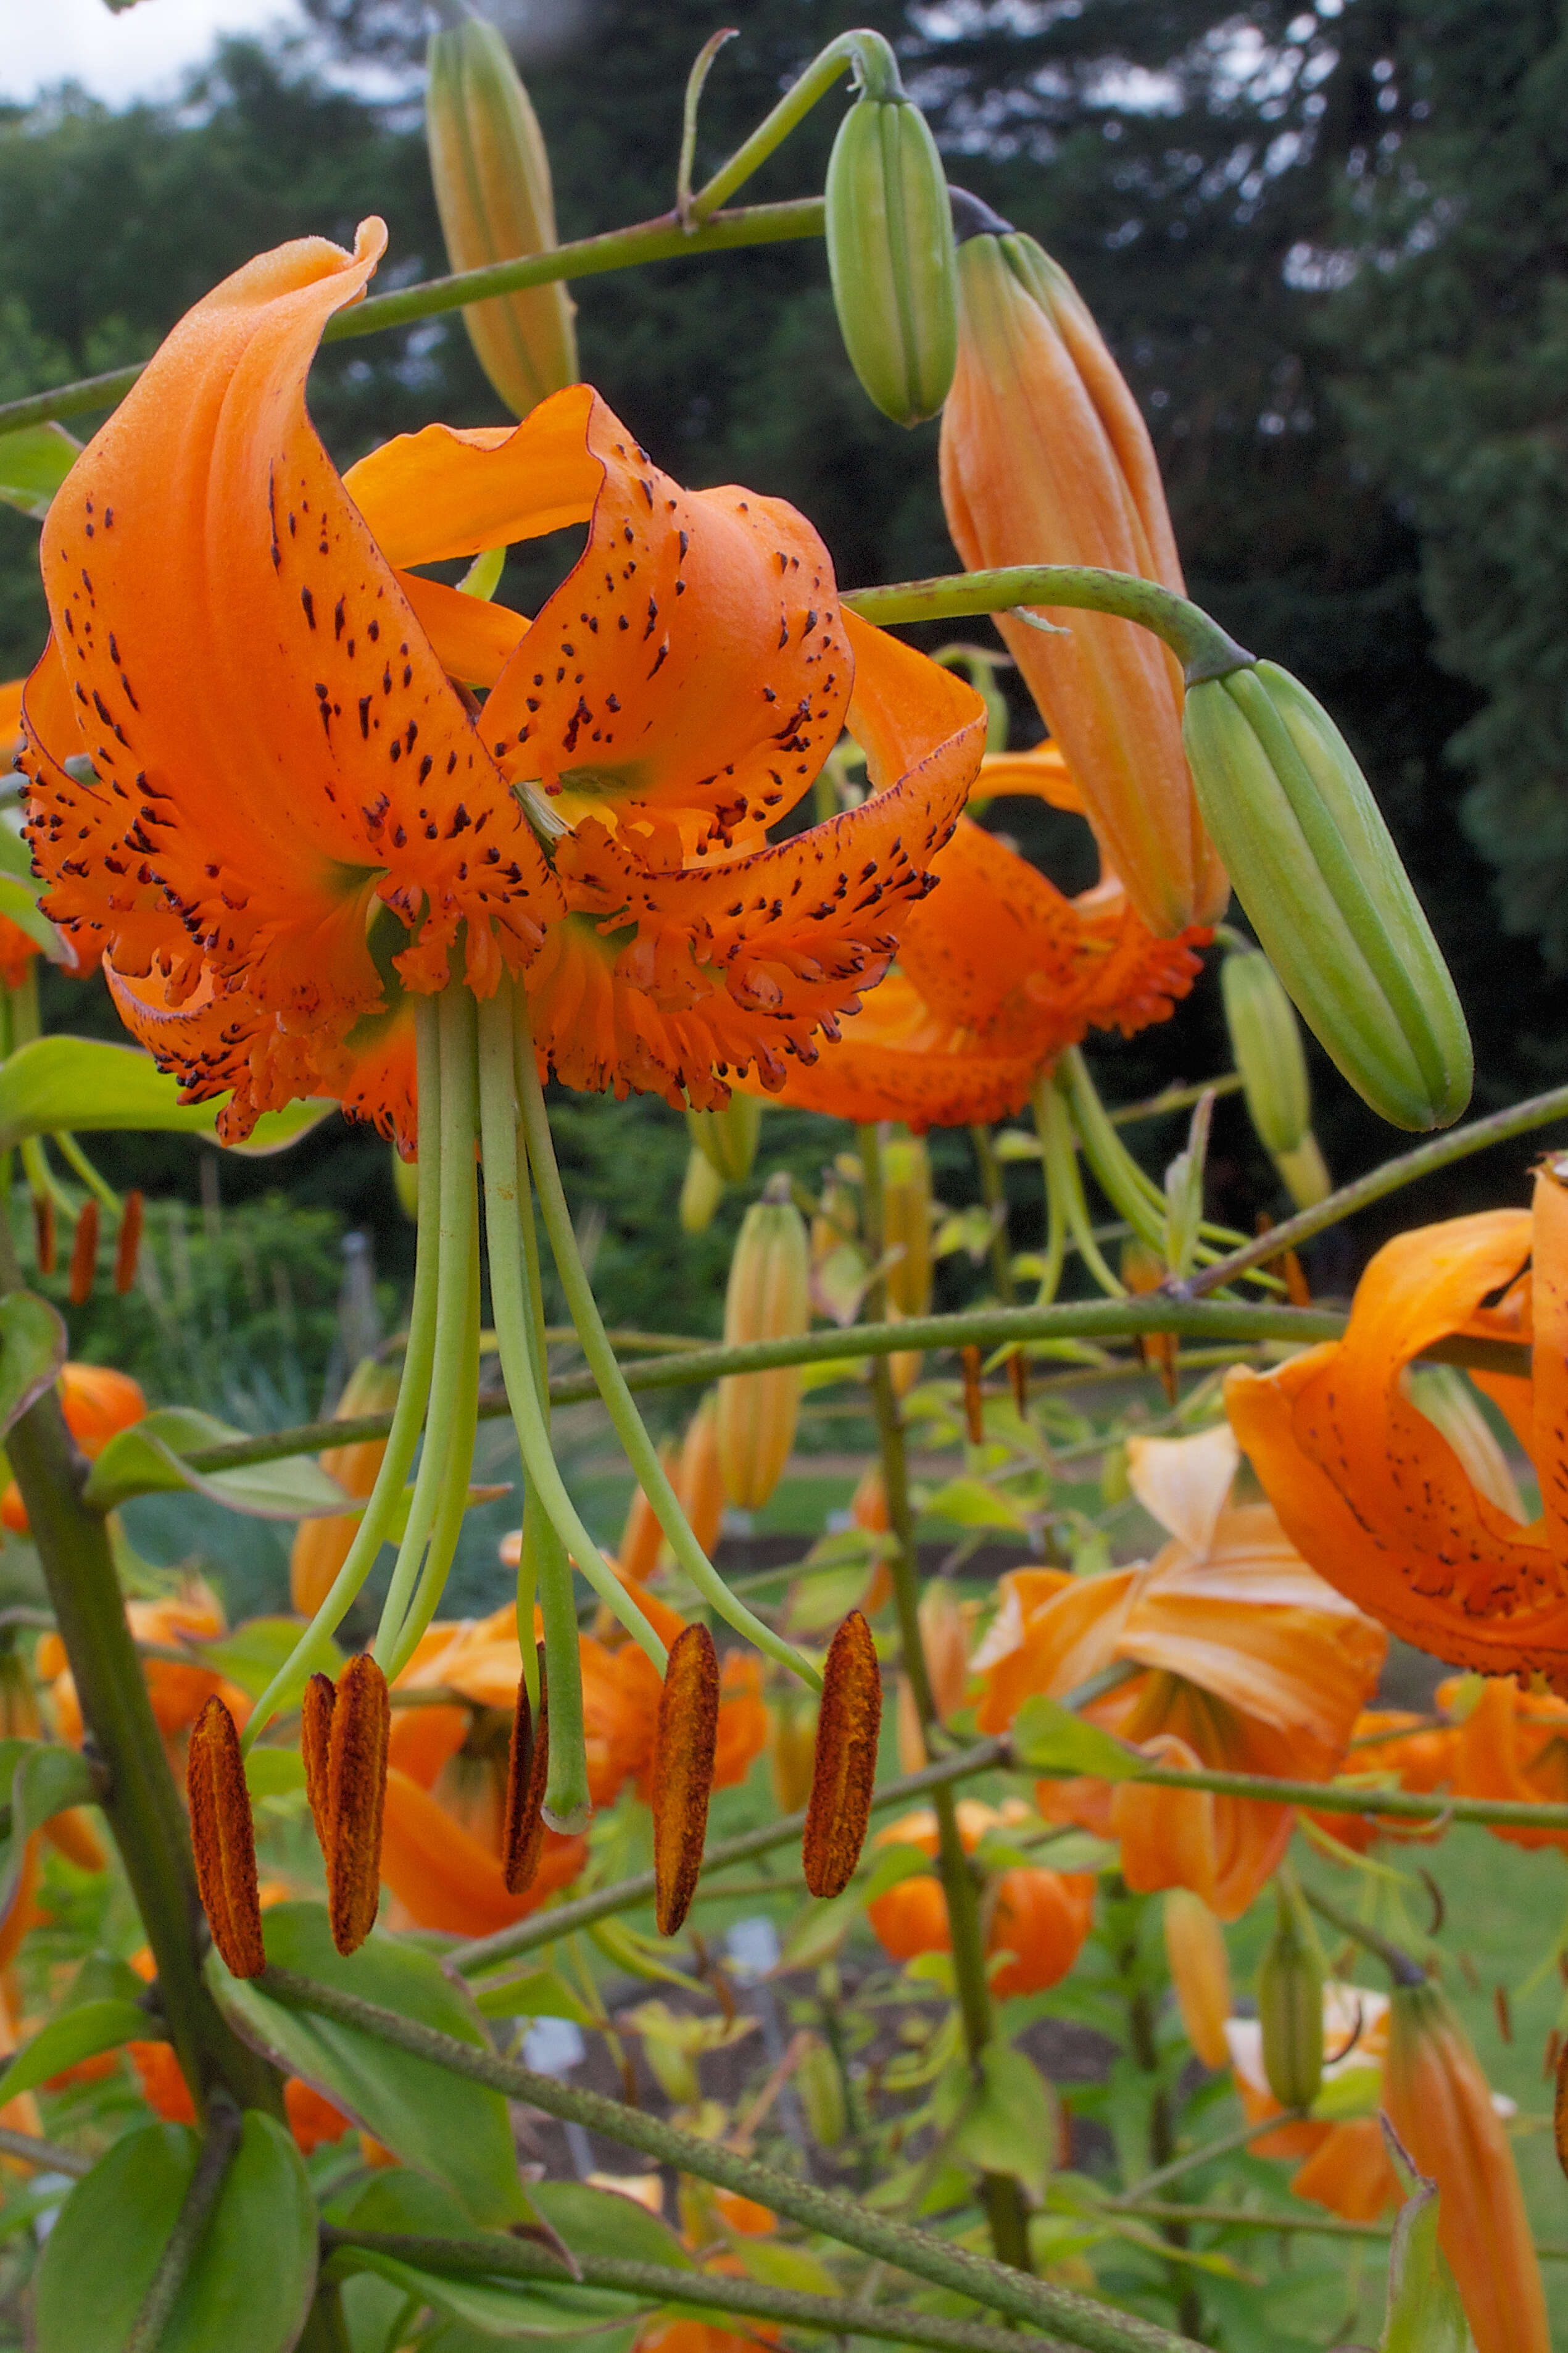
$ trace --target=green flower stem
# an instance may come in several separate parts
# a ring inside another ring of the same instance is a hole
[[[1504,1111],[1456,1128],[1394,1158],[1330,1194],[1323,1201],[1296,1215],[1178,1285],[1172,1286],[1171,1296],[1192,1303],[1278,1253],[1300,1246],[1321,1231],[1401,1188],[1475,1153],[1568,1116],[1568,1085],[1529,1099]]]
[[[293,1652],[261,1695],[241,1737],[247,1753],[274,1715],[294,1704],[310,1676],[327,1659],[332,1637],[364,1583],[379,1554],[411,1468],[428,1402],[436,1335],[442,1155],[439,1142],[440,1074],[437,1010],[432,997],[415,1000],[417,1085],[421,1117],[415,1284],[400,1385],[393,1414],[374,1417],[374,1436],[387,1438],[386,1451],[344,1563]],[[319,1426],[341,1433],[345,1424],[337,1422]]]
[[[468,1506],[468,1480],[474,1458],[479,1390],[479,1336],[480,1325],[480,1271],[477,1232],[470,1250],[463,1352],[453,1410],[452,1446],[448,1469],[440,1487],[428,1547],[417,1586],[384,1670],[390,1682],[395,1682],[411,1660],[437,1609],[447,1581]]]
[[[1182,2153],[1136,2182],[1124,2192],[1105,2201],[1108,2211],[1119,2212],[1142,2200],[1167,2184],[1221,2158],[1236,2152],[1261,2135],[1304,2119],[1305,2110],[1285,2110],[1239,2126]]]
[[[429,280],[353,304],[328,322],[322,341],[336,342],[391,329],[536,285],[599,274],[643,264],[775,242],[817,237],[823,234],[824,202],[817,196],[721,212],[689,232],[673,213],[530,256]],[[133,386],[146,363],[140,363],[0,405],[0,434],[56,417],[113,408]]]
[[[872,1360],[870,1383],[893,1549],[888,1559],[900,1632],[901,1654],[928,1757],[945,1739],[924,1650],[918,1607],[916,1530],[908,1482],[905,1433],[889,1358],[882,1355]],[[967,2061],[976,2074],[994,2031],[976,1875],[963,1845],[952,1785],[945,1781],[931,1791],[938,1831],[938,1870],[948,1915],[954,1989]],[[981,2197],[997,2261],[1024,2271],[1030,2270],[1027,2217],[1021,2185],[1013,2175],[986,2171],[980,2178]],[[865,1124],[856,1131],[862,1176],[862,1213],[865,1244],[873,1267],[879,1266],[887,1247],[879,1129]],[[886,1276],[878,1272],[868,1286],[867,1306],[879,1319],[887,1314]]]
[[[636,1476],[682,1570],[707,1605],[756,1648],[813,1688],[820,1688],[819,1671],[730,1592],[698,1541],[635,1404],[605,1330],[580,1254],[553,1149],[523,991],[514,991],[517,1089],[528,1153],[545,1229],[571,1316],[599,1394]]]
[[[1037,1082],[1033,1097],[1034,1120],[1041,1144],[1049,1200],[1058,1204],[1068,1232],[1091,1277],[1110,1298],[1120,1301],[1126,1297],[1124,1287],[1104,1261],[1094,1240],[1079,1170],[1065,1097],[1053,1078],[1046,1073]]]
[[[989,2261],[950,2240],[893,2221],[854,2198],[825,2190],[602,2095],[576,2088],[402,2015],[291,1972],[269,1968],[255,1983],[262,1993],[350,2027],[518,2100],[682,2171],[752,2199],[805,2227],[930,2283],[1066,2338],[1089,2353],[1198,2353],[1191,2340],[1090,2298]]]
[[[239,2043],[215,2004],[200,1970],[206,1933],[196,1889],[187,1824],[126,1620],[104,1519],[80,1500],[86,1466],[68,1430],[52,1386],[6,1433],[6,1452],[27,1512],[31,1533],[76,1686],[87,1731],[105,1768],[106,1783],[100,1801],[121,1855],[156,1968],[159,2000],[170,2040],[200,2110],[216,2094],[282,2117],[281,2082],[275,2070]],[[7,1224],[0,1219],[0,1296],[21,1288]]]
[[[453,1948],[445,1957],[466,1976],[479,1974],[561,1940],[605,1918],[652,1902],[656,1877],[651,1870],[570,1901],[546,1908],[514,1925]],[[884,1783],[872,1794],[872,1810],[879,1811],[1008,1764],[1011,1753],[1007,1741],[994,1738],[908,1776]],[[805,1828],[805,1812],[799,1811],[709,1846],[700,1872],[704,1880],[760,1855],[799,1841]]]
[[[623,2291],[643,2302],[702,2314],[730,2314],[831,2334],[936,2348],[936,2353],[1067,2353],[1062,2341],[1004,2330],[978,2323],[797,2290],[742,2278],[718,2278],[705,2273],[574,2252],[575,2275],[585,2286]],[[545,2248],[495,2232],[445,2239],[328,2227],[321,2233],[324,2252],[363,2248],[450,2275],[570,2282],[574,2274]]]
[[[1012,1271],[1006,1190],[990,1129],[984,1124],[973,1124],[969,1131],[976,1159],[984,1203],[994,1222],[988,1248],[992,1277],[1000,1303],[1008,1307],[1016,1302]]]
[[[1309,1906],[1341,1933],[1383,1963],[1396,1987],[1407,1989],[1426,1983],[1428,1973],[1405,1949],[1349,1914],[1315,1889],[1301,1886],[1300,1893]]]
[[[0,2127],[0,2154],[16,2158],[32,2166],[36,2170],[58,2172],[79,2179],[91,2170],[95,2160],[92,2157],[63,2147],[58,2143],[5,2127]]]
[[[1086,1159],[1105,1198],[1131,1228],[1137,1238],[1163,1258],[1166,1255],[1164,1199],[1122,1145],[1091,1082],[1080,1050],[1075,1047],[1062,1056],[1058,1066],[1058,1085],[1065,1092]]]
[[[845,593],[840,603],[867,621],[885,627],[1035,607],[1089,609],[1124,617],[1161,637],[1182,661],[1187,686],[1255,666],[1256,658],[1237,644],[1207,614],[1188,600],[1136,575],[1083,566],[1041,565],[984,570]]]
[[[1239,1073],[1233,1071],[1202,1082],[1167,1088],[1154,1095],[1105,1114],[1113,1129],[1168,1115],[1194,1106],[1205,1092],[1218,1098],[1240,1092],[1244,1082]]]
[[[216,2100],[209,2105],[208,2128],[170,2235],[142,2307],[125,2342],[124,2353],[157,2353],[202,2238],[221,2195],[224,2181],[240,2139],[243,2117],[231,2102]]]
[[[854,28],[829,43],[726,164],[705,185],[689,205],[689,218],[700,227],[723,201],[758,170],[846,70],[853,68],[859,81],[877,95],[898,96],[902,90],[895,56],[880,35]]]
[[[1387,2242],[1391,2236],[1390,2226],[1352,2221],[1329,2214],[1296,2214],[1215,2204],[1164,2203],[1158,2200],[1134,2203],[1118,2200],[1114,2212],[1166,2223],[1208,2225],[1260,2232],[1341,2238]],[[1271,2126],[1278,2126],[1278,2117],[1268,2119]]]
[[[53,1131],[50,1139],[66,1161],[110,1219],[118,1220],[123,1212],[123,1202],[102,1177],[69,1131]]]
[[[436,999],[439,1063],[439,1214],[437,1239],[437,1295],[431,1381],[425,1439],[405,1525],[373,1646],[391,1682],[401,1663],[402,1632],[413,1601],[418,1574],[449,1483],[460,1482],[465,1492],[473,1459],[471,1428],[467,1456],[462,1451],[465,1394],[471,1367],[477,1376],[477,1315],[470,1336],[469,1306],[479,1246],[475,1149],[477,1128],[474,1002],[467,987],[454,984]],[[447,1564],[438,1562],[432,1546],[430,1570],[443,1579]]]

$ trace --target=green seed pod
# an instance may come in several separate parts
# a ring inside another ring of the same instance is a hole
[[[933,137],[920,110],[900,91],[893,95],[864,95],[847,111],[835,142],[826,180],[826,234],[833,295],[846,349],[863,387],[878,408],[896,422],[910,427],[938,413],[951,386],[957,361],[958,332],[956,250],[945,174]]]
[[[1272,2094],[1285,2108],[1310,2108],[1321,2083],[1323,2057],[1322,2000],[1324,1976],[1315,1943],[1301,1915],[1300,1897],[1277,1882],[1278,1915],[1275,1931],[1259,1966],[1257,1994],[1265,2076]]]
[[[1307,1023],[1351,1084],[1391,1124],[1413,1130],[1447,1125],[1461,1114],[1469,1098],[1473,1066],[1468,1033],[1452,981],[1369,787],[1345,742],[1320,705],[1288,672],[1264,662],[1197,682],[1187,691],[1183,732],[1200,809],[1267,955]]]
[[[1299,1148],[1310,1123],[1310,1088],[1303,1047],[1294,1008],[1267,957],[1251,950],[1226,955],[1221,968],[1222,997],[1233,1055],[1242,1079],[1248,1114],[1259,1140],[1272,1155],[1287,1154]]]
[[[458,272],[551,251],[558,244],[548,154],[533,111],[502,35],[491,25],[466,16],[460,24],[432,35],[427,52],[426,127],[434,188],[450,265]],[[550,394],[578,380],[573,304],[563,282],[530,288],[468,306],[462,315],[477,355],[495,391],[515,416],[522,417]]]
[[[733,1092],[728,1104],[719,1111],[702,1112],[687,1109],[686,1119],[691,1140],[726,1183],[742,1183],[749,1176],[756,1155],[763,1107],[760,1099]]]
[[[727,1346],[805,1334],[810,1322],[809,1246],[805,1223],[787,1195],[787,1179],[771,1179],[767,1196],[748,1208],[737,1240],[727,1288],[724,1336]],[[720,1470],[727,1500],[737,1507],[756,1511],[766,1503],[779,1482],[793,1443],[799,1407],[799,1367],[789,1366],[763,1372],[727,1376],[719,1383],[716,1435]]]
[[[843,2082],[837,2062],[825,2043],[813,2039],[797,2065],[795,2080],[805,2116],[814,2138],[822,2148],[837,2148],[844,2137],[847,2120]]]
[[[679,1219],[683,1231],[693,1235],[707,1231],[726,1187],[724,1180],[706,1154],[694,1143],[690,1149],[679,1204]]]

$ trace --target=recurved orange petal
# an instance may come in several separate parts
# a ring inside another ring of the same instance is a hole
[[[418,1925],[457,1936],[483,1936],[524,1916],[581,1871],[587,1854],[586,1841],[546,1831],[541,1862],[532,1883],[520,1896],[507,1893],[500,1860],[454,1820],[433,1796],[395,1768],[388,1772],[382,1833],[381,1876]]]

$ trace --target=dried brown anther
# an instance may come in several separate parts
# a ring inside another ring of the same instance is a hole
[[[199,1894],[218,1952],[235,1978],[252,1978],[266,1968],[252,1820],[238,1736],[232,1715],[221,1698],[209,1696],[191,1733],[187,1757],[186,1785]]]
[[[301,1745],[308,1794],[326,1867],[331,1928],[336,1948],[346,1956],[359,1947],[374,1925],[379,1901],[379,1871],[391,1708],[383,1671],[372,1656],[364,1652],[348,1662],[335,1687],[324,1673],[312,1676],[302,1698]]]
[[[825,1663],[823,1694],[815,1747],[813,1779],[803,1841],[803,1866],[807,1889],[817,1897],[838,1895],[853,1875],[864,1842],[875,1778],[882,1700],[880,1672],[869,1627],[859,1611],[851,1611],[836,1632]]]
[[[652,1775],[657,1924],[661,1934],[673,1937],[686,1919],[700,1872],[716,1752],[720,1684],[719,1662],[712,1637],[704,1625],[687,1625],[670,1647],[658,1713]]]
[[[126,1195],[117,1236],[114,1277],[114,1289],[121,1296],[131,1291],[136,1276],[143,1220],[143,1197],[140,1190],[133,1189]]]
[[[68,1299],[71,1305],[79,1307],[87,1303],[91,1295],[95,1277],[100,1228],[98,1201],[89,1197],[77,1218],[68,1272]]]
[[[969,1442],[977,1446],[984,1442],[984,1416],[981,1380],[982,1354],[977,1346],[967,1345],[961,1350],[964,1408]]]
[[[521,1895],[533,1883],[542,1855],[544,1828],[542,1808],[548,1776],[549,1720],[544,1645],[537,1645],[539,1712],[535,1725],[525,1683],[520,1678],[510,1746],[501,1857],[504,1883],[509,1893]]]

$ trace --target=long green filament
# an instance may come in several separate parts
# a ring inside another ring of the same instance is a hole
[[[637,1410],[605,1331],[577,1244],[555,1157],[535,1059],[524,991],[514,992],[517,1089],[528,1153],[539,1195],[541,1212],[574,1324],[599,1393],[639,1483],[680,1567],[700,1595],[721,1618],[761,1651],[814,1688],[821,1688],[820,1673],[783,1638],[754,1615],[730,1591],[699,1544]]]
[[[1091,1277],[1109,1296],[1119,1298],[1125,1296],[1124,1287],[1104,1261],[1094,1240],[1080,1180],[1066,1101],[1051,1076],[1043,1076],[1036,1085],[1033,1108],[1042,1148],[1050,1196],[1060,1202],[1067,1228]]]
[[[468,1429],[468,1452],[462,1455],[463,1403],[478,1338],[468,1338],[468,1307],[478,1241],[474,1017],[473,999],[465,986],[450,986],[437,997],[439,1068],[439,1208],[437,1240],[437,1301],[428,1416],[414,1494],[374,1641],[374,1651],[391,1681],[395,1670],[400,1634],[448,1482],[460,1481],[465,1492],[472,1458],[472,1422]],[[430,1569],[443,1580],[450,1558],[442,1566],[432,1550]]]
[[[440,1072],[437,1007],[432,999],[420,998],[415,1006],[419,1119],[418,1211],[416,1275],[402,1376],[384,1456],[347,1557],[303,1636],[261,1696],[241,1738],[247,1751],[270,1718],[298,1697],[312,1673],[327,1662],[332,1636],[361,1589],[379,1553],[404,1490],[428,1403],[437,1322],[440,1155],[439,1145]]]
[[[480,1271],[477,1244],[470,1251],[468,1290],[464,1324],[464,1347],[453,1414],[453,1442],[445,1477],[441,1483],[427,1550],[416,1590],[384,1669],[389,1683],[395,1682],[409,1663],[439,1604],[452,1566],[468,1504],[468,1475],[472,1463],[477,1430],[479,1377]]]
[[[555,1556],[566,1557],[557,1535],[531,1485],[525,1493],[517,1584],[516,1616],[524,1683],[535,1719],[540,1706],[540,1681],[534,1615],[535,1599],[544,1575],[559,1575]],[[516,1184],[518,1216],[528,1288],[530,1355],[542,1416],[548,1432],[551,1413],[547,1351],[539,1249],[531,1187],[525,1181]],[[526,1169],[526,1152],[514,1118],[513,1166],[520,1176]],[[513,1078],[510,1064],[505,1074],[510,1084]]]

